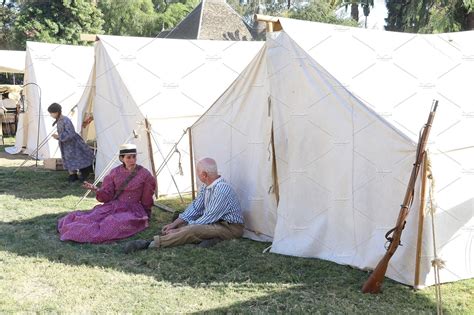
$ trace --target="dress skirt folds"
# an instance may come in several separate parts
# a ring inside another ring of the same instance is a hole
[[[72,241],[84,243],[101,243],[126,238],[131,236],[147,228],[149,219],[151,215],[151,208],[153,204],[153,194],[156,187],[156,183],[154,178],[149,171],[140,166],[137,166],[137,173],[129,182],[118,197],[113,199],[116,192],[122,185],[130,175],[130,172],[122,165],[111,170],[110,174],[105,177],[102,187],[96,193],[98,201],[103,202],[103,204],[95,206],[92,210],[86,211],[75,211],[58,220],[58,230],[62,241]]]
[[[59,146],[63,162],[64,168],[71,172],[88,167],[93,164],[94,155],[92,151],[79,134],[77,134],[71,121],[68,117],[60,116],[60,117],[57,123],[57,127],[59,138]]]

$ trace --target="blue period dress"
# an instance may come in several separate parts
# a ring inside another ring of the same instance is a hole
[[[63,162],[64,168],[71,172],[88,167],[93,164],[93,152],[85,142],[80,135],[76,133],[73,124],[69,118],[61,115],[57,122],[57,127],[59,139],[58,140]]]

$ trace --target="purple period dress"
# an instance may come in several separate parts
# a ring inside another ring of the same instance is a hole
[[[57,129],[59,137],[59,145],[63,162],[64,168],[71,172],[88,167],[88,166],[92,165],[94,157],[93,152],[85,142],[80,135],[76,133],[73,125],[70,119],[64,116],[60,116],[57,123]]]
[[[112,200],[116,191],[121,187],[122,184],[131,173],[122,165],[113,169],[105,178],[101,188],[96,191],[96,199],[104,204],[95,206],[92,210],[86,211],[74,211],[59,219],[58,224],[58,229],[60,236],[60,240],[64,241],[68,240],[83,243],[101,243],[126,238],[131,236],[147,228],[149,219],[151,215],[151,208],[153,204],[153,196],[156,186],[155,179],[147,169],[137,165],[137,173],[124,189],[122,193],[114,200]]]

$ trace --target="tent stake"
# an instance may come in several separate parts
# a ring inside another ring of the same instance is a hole
[[[191,128],[192,127],[188,128],[189,138],[189,143],[190,161],[190,165],[191,181],[192,199],[193,200],[195,199],[195,195],[194,176],[194,169],[193,156],[192,137],[192,133]]]
[[[153,174],[154,175],[155,181],[156,186],[154,194],[155,194],[155,198],[158,199],[158,181],[157,179],[155,165],[153,153],[151,139],[151,133],[150,126],[149,122],[147,118],[145,118],[145,126],[147,134],[148,149],[149,157]]]
[[[422,247],[423,231],[425,214],[426,206],[426,193],[427,171],[427,152],[425,152],[423,162],[423,166],[421,180],[421,190],[420,194],[421,196],[420,200],[418,228],[417,242],[416,253],[415,270],[414,283],[414,288],[415,290],[419,289],[420,277],[420,271],[421,255]]]

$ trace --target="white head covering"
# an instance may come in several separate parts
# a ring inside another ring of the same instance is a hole
[[[128,143],[120,145],[119,154],[119,155],[128,154],[136,154],[137,152],[137,148],[135,144],[129,144]]]

